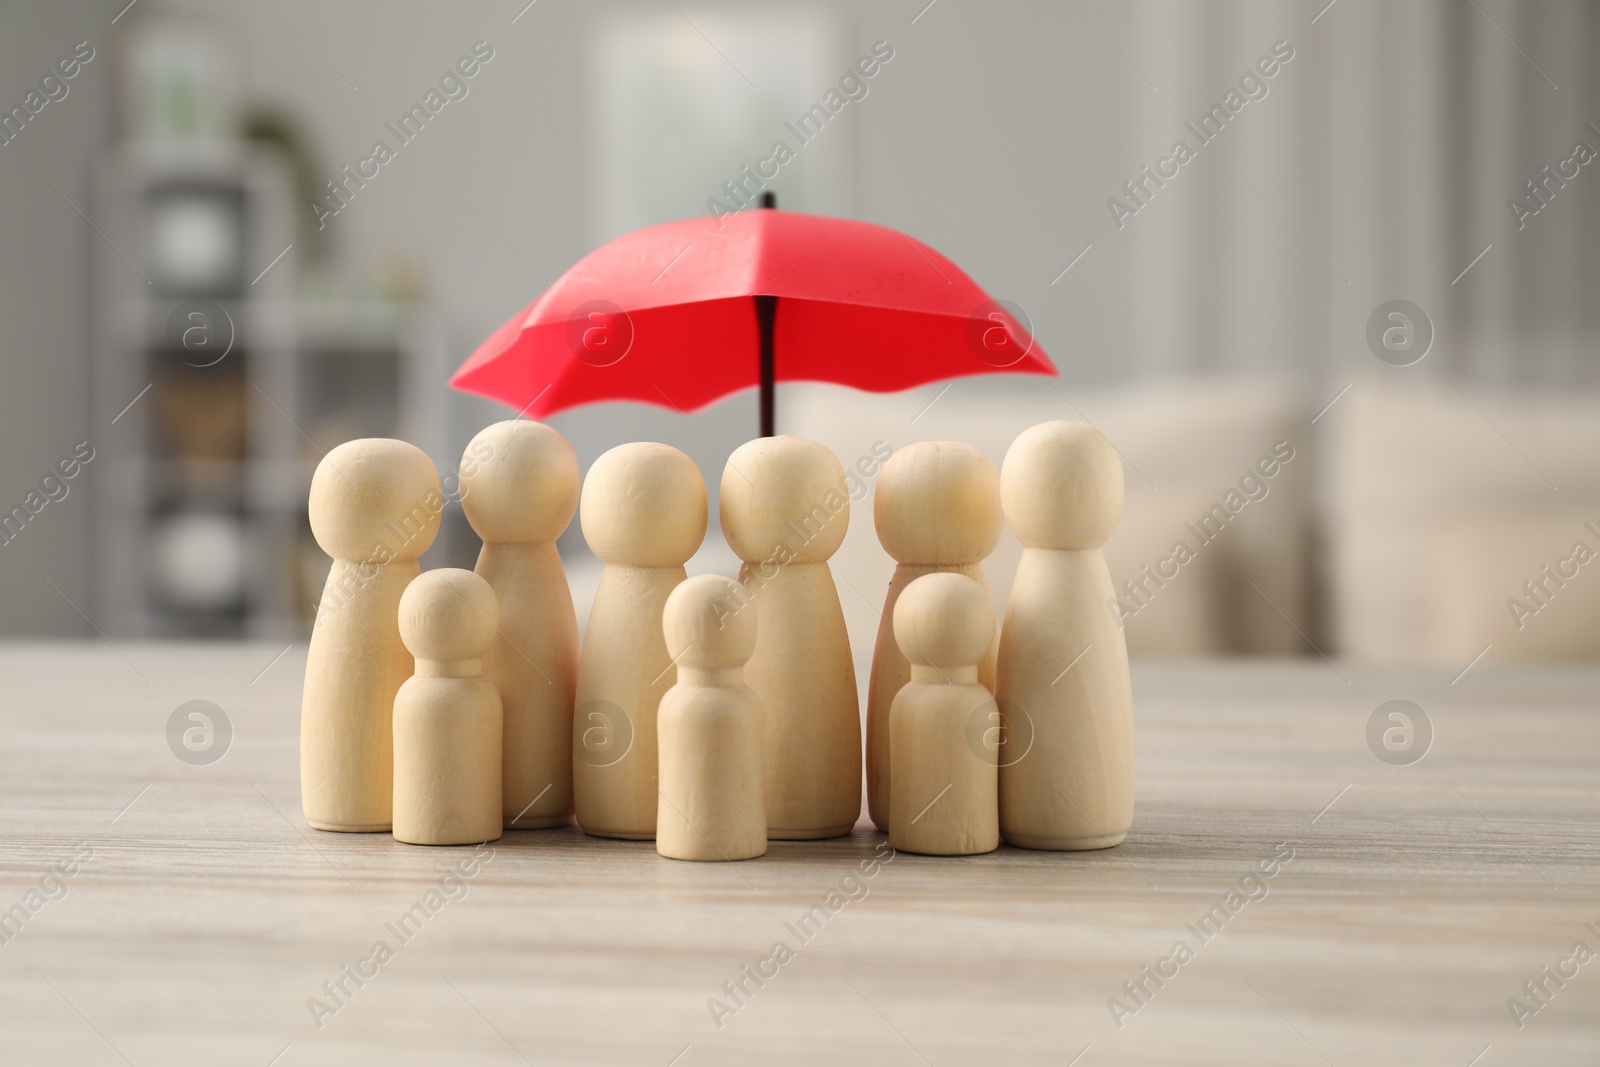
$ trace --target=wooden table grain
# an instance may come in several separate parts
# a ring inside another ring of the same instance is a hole
[[[410,848],[385,835],[329,835],[310,830],[299,812],[296,747],[304,647],[103,644],[3,646],[0,756],[0,1062],[23,1064],[671,1064],[1286,1064],[1576,1067],[1600,1062],[1600,960],[1574,957],[1575,944],[1600,952],[1600,669],[1473,669],[1464,676],[1297,661],[1136,665],[1138,787],[1135,823],[1123,847],[1096,853],[1000,852],[962,860],[895,855],[868,829],[829,843],[775,843],[766,858],[735,865],[667,862],[650,845],[588,839],[574,829],[510,834],[485,850]],[[1396,697],[1416,702],[1432,721],[1432,749],[1409,767],[1380,762],[1366,741],[1372,710]],[[226,756],[206,766],[183,762],[168,747],[168,720],[179,705],[200,698],[223,708],[234,731]]]

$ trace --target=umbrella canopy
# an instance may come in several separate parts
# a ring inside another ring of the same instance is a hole
[[[1000,372],[1055,375],[1055,368],[1013,311],[993,300],[944,255],[896,230],[856,221],[767,209],[659,224],[622,236],[589,254],[480,345],[450,380],[454,388],[486,396],[540,417],[588,402],[625,399],[694,411],[738,389],[763,386],[763,433],[770,435],[773,381],[825,381],[883,393],[954,377]]]

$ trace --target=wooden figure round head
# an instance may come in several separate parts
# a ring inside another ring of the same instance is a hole
[[[705,484],[693,461],[679,450],[660,443],[642,442],[621,445],[603,454],[591,466],[581,492],[580,523],[585,539],[596,556],[606,563],[636,566],[681,566],[694,554],[703,540],[709,515]]]
[[[579,466],[570,444],[558,431],[542,423],[518,419],[495,423],[477,434],[464,452],[459,476],[462,510],[482,541],[495,543],[551,543],[566,529],[576,509],[579,495]]]
[[[801,437],[781,436],[753,439],[736,450],[729,459],[721,479],[719,503],[721,525],[728,544],[745,561],[755,563],[777,558],[780,562],[823,563],[839,549],[849,524],[849,492],[842,467],[833,452],[819,442]]]
[[[498,607],[495,595],[487,581],[472,571],[450,568],[442,568],[424,572],[408,584],[399,602],[398,619],[401,638],[407,649],[418,659],[449,661],[480,658],[486,653],[494,637],[498,623]]]
[[[1025,548],[1086,549],[1101,547],[1111,535],[1122,513],[1125,486],[1120,456],[1106,438],[1091,425],[1069,421],[1051,421],[1031,427],[1016,438],[1003,461],[1001,491],[1006,519]]]
[[[326,455],[316,469],[311,483],[308,506],[309,520],[314,537],[325,552],[338,561],[383,563],[415,561],[431,544],[438,532],[444,505],[438,473],[429,457],[414,445],[393,439],[357,439],[338,445]]]
[[[721,575],[698,575],[679,583],[668,597],[663,610],[663,629],[666,645],[680,666],[702,669],[726,669],[742,666],[754,652],[757,628],[757,614],[749,592],[740,583]]]
[[[1003,525],[997,470],[987,456],[970,445],[956,442],[920,442],[897,450],[880,471],[874,505],[876,530],[884,549],[900,563],[947,565],[975,564],[986,558],[997,544]]]
[[[893,614],[895,636],[902,653],[911,664],[944,667],[972,666],[977,664],[988,651],[993,641],[996,627],[996,613],[990,593],[974,580],[964,575],[946,572],[925,574],[907,585],[896,602]]]

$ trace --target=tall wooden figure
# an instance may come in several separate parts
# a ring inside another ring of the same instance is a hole
[[[1000,774],[1000,828],[1007,843],[1035,849],[1078,850],[1111,847],[1123,841],[1132,819],[1134,778],[1132,698],[1125,638],[1114,612],[1114,590],[1101,547],[1118,523],[1123,503],[1123,474],[1118,453],[1094,427],[1079,423],[1058,421],[1036,425],[1018,436],[1005,457],[1001,478],[1004,511],[1023,548],[1001,633],[996,693],[1005,730],[1004,752],[1018,745],[1016,755],[1002,755]]]
[[[607,451],[591,466],[580,497],[580,522],[588,545],[606,565],[593,603],[581,652],[572,738],[575,808],[580,827],[593,836],[650,841],[656,834],[658,763],[656,716],[660,697],[673,684],[673,663],[662,632],[662,611],[669,594],[685,577],[684,564],[702,543],[709,509],[703,480],[689,456],[662,443],[631,443]]]
[[[978,682],[977,663],[993,646],[997,621],[990,592],[965,575],[940,573],[921,576],[905,588],[894,609],[894,627],[899,646],[910,663],[910,680],[895,697],[891,709],[891,790],[889,842],[897,850],[934,855],[968,855],[992,851],[1000,844],[997,807],[997,755],[983,740],[997,706],[990,690]]]
[[[460,474],[461,503],[466,516],[483,543],[475,569],[493,588],[500,606],[498,632],[485,660],[485,673],[500,692],[504,715],[502,787],[504,827],[518,830],[568,825],[573,813],[571,737],[579,655],[579,637],[571,594],[555,542],[571,521],[579,496],[579,465],[567,440],[549,425],[512,419],[489,426],[472,439],[463,457]]]
[[[963,574],[989,589],[980,563],[996,546],[1003,526],[998,473],[990,460],[973,446],[955,442],[922,442],[898,449],[881,469],[875,496],[875,524],[881,545],[898,562],[889,585],[875,648],[868,694],[866,765],[869,812],[876,827],[886,831],[891,823],[889,717],[892,699],[910,677],[910,668],[896,641],[892,622],[897,599],[908,584],[927,573],[944,572]],[[995,652],[993,647],[978,662],[980,683],[993,689]]]
[[[712,861],[755,858],[767,852],[768,831],[763,802],[763,715],[757,695],[744,684],[743,668],[758,640],[758,622],[755,610],[736,611],[748,594],[738,583],[720,575],[700,575],[680,583],[668,597],[662,614],[666,647],[680,650],[676,682],[661,699],[658,715],[660,795],[656,842],[659,854],[672,859]]]
[[[438,568],[422,574],[406,588],[399,606],[399,629],[416,660],[416,673],[401,686],[394,705],[394,837],[412,844],[443,845],[478,843],[498,839],[502,833],[501,798],[502,709],[497,687],[483,674],[483,657],[494,639],[498,612],[494,594],[487,581],[471,571]]]
[[[400,639],[397,610],[404,588],[419,572],[417,560],[436,537],[444,505],[438,474],[429,458],[413,445],[394,439],[360,439],[341,444],[326,455],[313,474],[308,505],[310,527],[320,547],[334,558],[311,636],[302,700],[300,758],[303,812],[313,828],[349,832],[388,831],[392,824],[393,759],[392,718],[395,694],[413,671],[413,659]]]
[[[842,467],[827,446],[801,437],[771,437],[752,440],[733,452],[724,471],[720,491],[720,521],[728,543],[744,562],[739,573],[746,599],[730,605],[733,611],[760,615],[754,650],[744,674],[764,713],[764,785],[768,836],[775,840],[819,839],[847,835],[858,819],[861,806],[861,732],[856,680],[843,613],[828,561],[841,544],[849,523],[849,497]]]

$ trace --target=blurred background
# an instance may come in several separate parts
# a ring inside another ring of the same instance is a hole
[[[0,337],[0,629],[14,638],[302,638],[328,566],[305,526],[306,487],[320,453],[351,436],[400,436],[421,445],[448,476],[474,432],[513,412],[448,390],[448,375],[484,338],[590,249],[637,226],[710,212],[729,181],[785,140],[796,153],[771,184],[784,208],[887,223],[940,249],[990,292],[1022,309],[1061,378],[982,377],[885,396],[814,385],[779,386],[778,430],[825,440],[848,466],[879,444],[959,438],[1000,459],[1017,431],[1048,418],[1093,421],[1124,456],[1128,509],[1107,553],[1135,656],[1297,655],[1438,665],[1600,657],[1600,300],[1600,70],[1600,8],[1577,0],[973,3],[969,0],[760,3],[475,0],[447,5],[305,0],[88,0],[79,4],[0,4]],[[727,454],[756,432],[756,399],[748,391],[688,417],[653,407],[599,404],[554,417],[584,466],[619,442],[659,439],[690,454],[715,492]],[[876,547],[867,497],[834,564],[858,659],[869,655],[891,561]],[[802,144],[787,129],[881,41],[893,55],[822,132]],[[478,544],[453,502],[425,565],[472,565]],[[581,619],[599,573],[575,523],[562,540]],[[714,513],[692,571],[734,570]],[[1002,600],[1019,551],[1009,533],[987,567]]]

